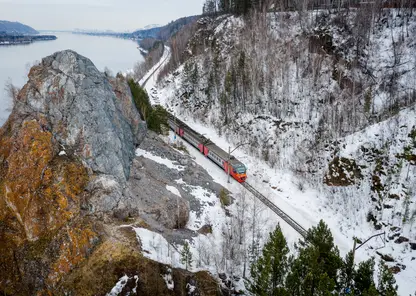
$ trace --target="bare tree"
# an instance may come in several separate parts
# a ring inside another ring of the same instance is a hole
[[[113,72],[106,66],[104,69],[104,73],[106,77],[113,77]]]
[[[6,92],[7,96],[11,98],[12,100],[13,106],[14,106],[18,99],[18,95],[20,91],[20,88],[16,87],[12,82],[12,79],[9,77],[6,82],[5,85],[4,89]]]

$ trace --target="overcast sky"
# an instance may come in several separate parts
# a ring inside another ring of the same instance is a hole
[[[38,30],[71,30],[76,28],[85,29],[110,29],[118,31],[131,30],[137,29],[152,24],[159,24],[164,25],[171,21],[184,16],[196,15],[201,13],[204,0],[0,0],[0,20],[17,21],[28,25]]]

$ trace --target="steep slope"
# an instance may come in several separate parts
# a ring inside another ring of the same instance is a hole
[[[413,224],[416,218],[415,169],[415,138],[416,68],[415,46],[416,19],[410,10],[402,10],[362,8],[331,13],[326,11],[294,12],[252,15],[250,20],[229,16],[222,16],[215,19],[206,18],[199,20],[199,30],[188,44],[188,61],[163,81],[158,94],[158,100],[185,120],[190,119],[214,128],[217,136],[230,143],[251,142],[246,152],[259,160],[243,156],[249,166],[249,180],[286,185],[280,177],[287,174],[293,175],[300,190],[293,191],[290,186],[280,189],[292,199],[287,202],[298,208],[299,216],[322,217],[337,221],[331,226],[339,243],[351,242],[354,235],[363,241],[373,234],[385,231],[387,246],[377,251],[385,258],[392,257],[391,267],[400,272],[398,278],[402,293],[414,293],[409,282],[414,283],[412,261],[416,240]],[[375,250],[380,245],[370,244],[365,256],[377,256]],[[256,177],[265,163],[262,178]],[[350,246],[340,248],[348,251]],[[318,205],[316,209],[311,204]]]
[[[147,28],[140,29],[132,33],[131,32],[131,37],[138,39],[147,38],[154,38],[159,40],[166,41],[172,36],[176,34],[182,27],[195,21],[200,16],[190,16],[188,17],[184,17],[177,20],[173,21],[166,25],[162,26],[155,26],[151,25]]]
[[[0,34],[3,33],[11,35],[34,35],[40,33],[31,27],[18,22],[14,22],[4,21],[0,20]]]
[[[170,269],[143,256],[144,241],[134,232],[137,227],[165,233],[173,247],[196,235],[195,231],[181,229],[187,224],[191,210],[197,210],[200,204],[190,192],[184,190],[180,197],[170,191],[168,186],[180,186],[175,182],[181,178],[191,185],[201,185],[213,192],[219,191],[218,185],[210,180],[209,176],[188,157],[166,146],[157,136],[147,135],[146,126],[134,105],[130,89],[124,78],[109,78],[98,70],[89,59],[69,50],[48,56],[30,70],[28,82],[19,93],[11,115],[0,131],[0,293],[6,295],[103,295],[119,288],[125,293],[145,295],[180,295],[191,285],[197,295],[217,295],[217,282],[206,272],[193,274],[180,268]],[[155,151],[174,160],[175,164],[168,169],[154,161],[145,159],[135,150],[139,145],[143,149]],[[175,289],[165,283],[163,275],[169,273]]]

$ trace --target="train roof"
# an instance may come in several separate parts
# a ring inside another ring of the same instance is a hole
[[[221,158],[224,160],[228,160],[228,152],[225,151],[212,142],[207,138],[190,128],[189,126],[179,119],[174,117],[173,115],[169,114],[168,116],[172,121],[176,121],[177,124],[185,128],[187,133],[189,133],[201,143],[202,143]],[[244,164],[237,159],[231,155],[230,163],[231,163],[233,167],[239,167],[244,166],[245,168]]]
[[[220,148],[212,142],[206,145],[209,149],[210,150],[217,154],[218,156],[225,160],[229,159],[228,158],[228,152],[227,152]],[[233,167],[240,167],[245,165],[233,156],[231,155],[230,163],[231,163]]]

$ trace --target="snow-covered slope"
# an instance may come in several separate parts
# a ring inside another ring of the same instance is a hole
[[[372,240],[356,252],[357,259],[362,260],[379,254],[391,256],[394,261],[387,264],[396,267],[400,295],[407,295],[416,291],[415,265],[416,233],[414,229],[416,193],[415,189],[416,165],[416,57],[415,53],[416,17],[397,10],[384,10],[364,16],[360,11],[334,15],[317,11],[302,17],[295,13],[277,13],[258,20],[255,24],[247,24],[242,19],[231,16],[223,16],[215,20],[206,19],[200,20],[200,29],[189,47],[190,60],[167,78],[158,88],[151,91],[153,102],[164,105],[182,119],[224,149],[246,140],[251,143],[236,150],[235,155],[247,165],[250,183],[263,193],[306,228],[316,224],[322,218],[328,223],[343,254],[351,250],[354,236],[363,241],[377,233],[386,232],[385,242],[380,238]],[[292,230],[284,228],[290,242],[298,239]],[[237,187],[229,189],[237,195]],[[218,173],[219,168],[213,168],[212,172]]]

